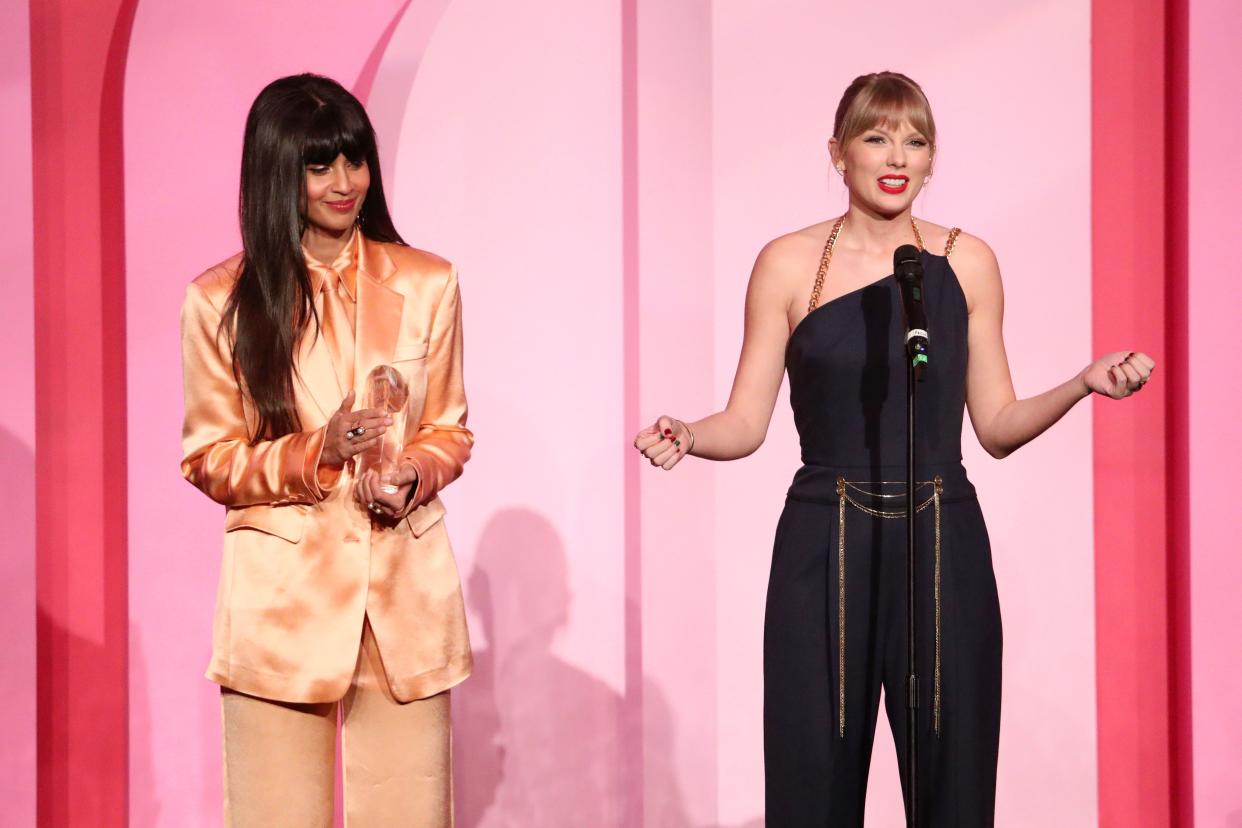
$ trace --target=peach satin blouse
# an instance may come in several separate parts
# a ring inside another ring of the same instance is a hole
[[[296,350],[295,403],[303,431],[252,443],[257,420],[252,403],[234,378],[230,348],[219,330],[221,313],[238,272],[240,254],[209,270],[190,283],[181,314],[185,403],[182,474],[225,509],[223,557],[213,631],[213,653],[206,677],[224,686],[256,696],[290,702],[322,702],[340,699],[348,688],[357,660],[364,616],[369,619],[392,693],[400,702],[424,698],[454,686],[470,674],[472,663],[458,573],[443,521],[444,509],[436,493],[459,476],[472,448],[462,376],[461,314],[456,271],[448,262],[421,250],[369,240],[358,233],[332,267],[307,259],[322,332],[310,325]],[[395,522],[376,517],[352,499],[352,463],[336,475],[317,468],[327,422],[351,387],[358,392],[372,366],[389,363],[405,375],[410,393],[404,457],[419,473],[408,507]],[[324,291],[337,290],[339,318]]]
[[[313,285],[316,289],[316,308],[323,335],[328,346],[338,378],[345,388],[353,387],[353,370],[356,323],[356,286],[357,260],[362,234],[355,229],[347,243],[330,266],[319,261],[303,246],[303,253]]]

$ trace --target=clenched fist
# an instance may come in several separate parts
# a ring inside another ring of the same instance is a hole
[[[692,436],[682,421],[666,416],[660,416],[656,423],[640,431],[634,441],[634,446],[654,465],[669,471],[689,452],[692,442]]]
[[[1121,399],[1139,391],[1149,381],[1156,363],[1144,353],[1123,351],[1105,355],[1088,366],[1081,374],[1084,383],[1089,391],[1116,399]]]

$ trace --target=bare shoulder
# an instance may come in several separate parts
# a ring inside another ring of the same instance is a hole
[[[980,301],[991,304],[1002,300],[1003,291],[997,258],[988,244],[982,238],[962,231],[955,240],[950,258],[951,269],[957,276],[967,300],[968,307],[972,312]]]
[[[978,276],[986,278],[994,277],[999,279],[999,268],[995,254],[987,243],[979,237],[962,231],[954,243],[951,259],[954,269],[960,277]]]
[[[988,260],[995,261],[995,258],[987,244],[980,238],[958,228],[952,228],[915,218],[925,249],[933,254],[943,256],[950,253],[956,271],[958,264],[966,261],[982,263]],[[949,244],[952,236],[953,246],[949,250]]]
[[[756,261],[751,284],[776,291],[788,300],[804,288],[808,290],[827,238],[831,230],[832,222],[822,222],[780,236],[768,242],[761,250]]]

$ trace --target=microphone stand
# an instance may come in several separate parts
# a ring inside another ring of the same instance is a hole
[[[915,466],[916,384],[922,380],[923,368],[927,361],[926,354],[917,352],[913,344],[907,342],[907,462],[906,479],[907,493],[906,514],[907,548],[906,578],[907,596],[907,655],[908,669],[906,693],[907,715],[906,739],[907,745],[903,774],[908,800],[907,825],[913,828],[918,826],[918,694],[916,630],[916,600]]]
[[[922,303],[922,267],[918,260],[919,252],[914,246],[904,245],[894,252],[894,271],[899,281],[905,314],[907,370],[907,418],[906,519],[907,541],[906,583],[907,593],[907,707],[905,764],[903,768],[903,785],[907,798],[907,825],[913,828],[919,826],[918,765],[918,723],[919,691],[917,669],[916,533],[915,528],[916,506],[916,446],[916,387],[923,379],[928,360],[927,322]]]

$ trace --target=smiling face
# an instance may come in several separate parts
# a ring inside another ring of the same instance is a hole
[[[842,148],[834,137],[831,146],[834,164],[843,175],[852,201],[880,214],[895,215],[909,208],[931,171],[932,163],[931,143],[927,136],[908,121],[897,123],[883,122],[863,131]]]
[[[307,232],[318,231],[335,237],[348,231],[355,224],[370,185],[370,172],[364,157],[359,163],[352,162],[343,154],[339,154],[330,164],[308,163],[305,169],[305,215]]]
[[[879,215],[894,217],[904,210],[908,210],[930,172],[936,147],[936,127],[927,98],[917,83],[901,73],[880,72],[857,77],[846,90],[836,110],[832,138],[829,143],[833,164],[843,176],[850,193],[851,204]]]

